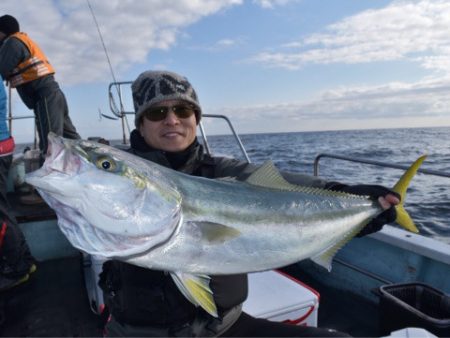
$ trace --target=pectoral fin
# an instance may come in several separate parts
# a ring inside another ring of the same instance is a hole
[[[203,222],[197,221],[193,222],[201,232],[202,237],[209,242],[217,243],[221,242],[238,237],[241,233],[240,231],[234,228],[221,224],[210,222]]]
[[[213,297],[213,293],[209,286],[210,277],[205,275],[192,275],[180,272],[171,272],[170,274],[172,278],[182,294],[192,303],[197,306],[201,307],[207,312],[214,317],[218,317],[217,308]]]

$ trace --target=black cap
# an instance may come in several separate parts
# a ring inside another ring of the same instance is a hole
[[[0,31],[4,33],[8,36],[15,33],[20,31],[20,27],[18,22],[13,16],[9,15],[4,15],[0,17]]]

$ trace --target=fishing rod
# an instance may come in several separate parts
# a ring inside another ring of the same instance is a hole
[[[93,9],[90,3],[90,0],[86,0],[88,7],[90,11],[96,27],[107,61],[109,68],[117,93],[117,95],[121,98],[121,94],[114,72],[111,61],[110,60],[108,51],[104,42],[103,36],[102,34],[97,20]],[[124,111],[122,100],[120,99],[120,109],[119,114],[117,114],[121,119],[122,124],[123,140],[123,144],[127,144],[126,133],[126,128],[130,133],[130,128],[125,114],[123,113]],[[101,113],[100,115],[106,118],[115,120],[115,118]]]

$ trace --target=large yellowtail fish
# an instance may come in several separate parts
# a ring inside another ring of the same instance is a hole
[[[83,140],[69,140],[49,134],[49,150],[42,168],[27,175],[26,181],[35,186],[46,201],[56,211],[59,226],[72,245],[89,254],[123,261],[146,268],[169,271],[180,289],[187,298],[213,315],[218,315],[209,285],[209,275],[244,273],[272,269],[309,258],[328,269],[337,250],[350,240],[372,219],[383,211],[378,202],[367,197],[295,185],[287,183],[271,163],[266,163],[245,182],[194,177],[166,168],[110,146]],[[417,232],[415,225],[403,207],[407,186],[425,157],[421,157],[406,172],[393,189],[401,195],[402,203],[397,206],[397,221],[408,230]]]

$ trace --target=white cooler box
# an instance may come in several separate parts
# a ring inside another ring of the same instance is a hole
[[[312,326],[317,326],[319,301],[319,293],[290,276],[277,271],[266,271],[264,272],[252,273],[248,275],[249,281],[249,295],[243,306],[243,310],[254,317],[265,318],[274,321],[282,321],[297,325]],[[98,285],[99,275],[102,269],[103,260],[84,254],[83,257],[83,263],[86,287],[91,308],[94,313],[101,314],[105,308],[102,291]]]
[[[249,295],[243,306],[243,310],[254,317],[264,318],[273,321],[287,322],[296,325],[312,326],[316,327],[318,319],[318,309],[320,296],[318,292],[290,276],[284,274],[278,271],[266,271],[264,272],[252,273],[248,275],[249,281]]]

